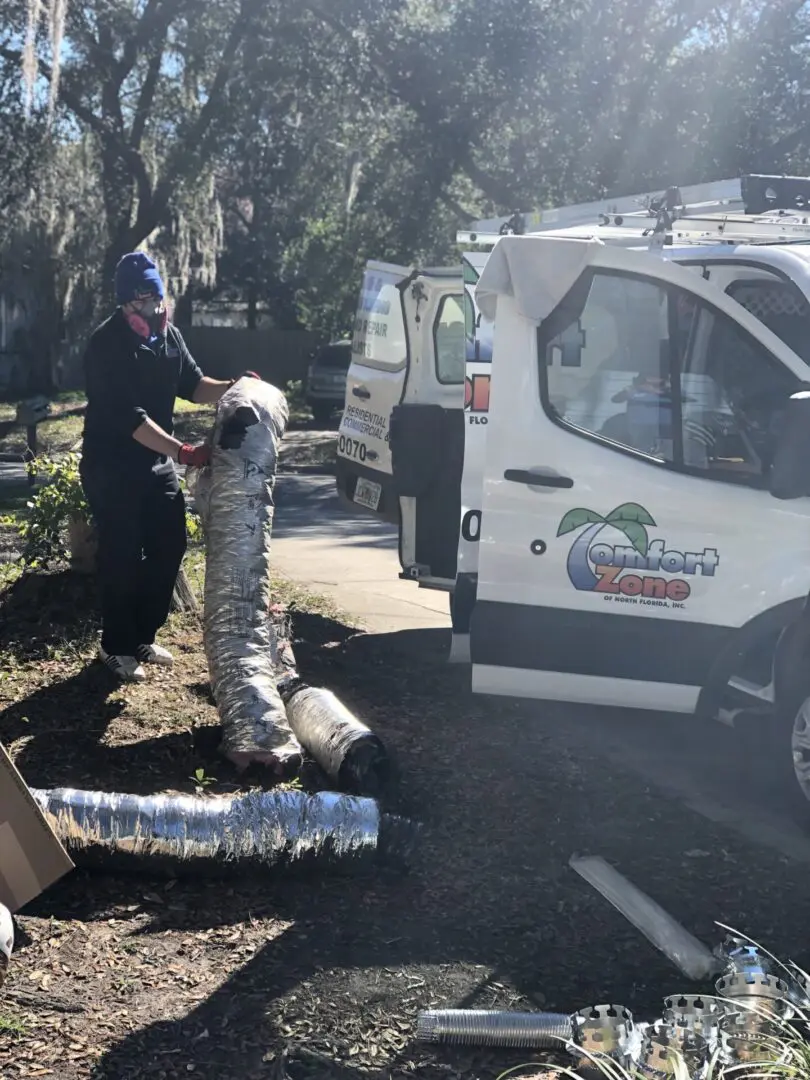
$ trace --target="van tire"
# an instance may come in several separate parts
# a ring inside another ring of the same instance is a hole
[[[775,699],[770,758],[774,766],[774,781],[787,802],[793,817],[804,827],[810,826],[810,776],[803,786],[798,779],[794,758],[794,734],[800,719],[806,717],[805,725],[810,738],[810,672],[806,663],[808,646],[810,646],[810,623],[805,614],[783,630],[775,651],[773,671]],[[810,765],[810,747],[805,752],[805,757]]]
[[[778,761],[776,778],[786,795],[791,816],[803,827],[810,828],[810,744],[806,747],[794,747],[794,740],[798,729],[806,733],[804,741],[810,740],[810,693],[789,710],[783,710],[778,714],[777,743],[774,748]],[[804,759],[808,764],[808,773],[803,785],[799,780],[796,767],[796,749],[804,749]]]

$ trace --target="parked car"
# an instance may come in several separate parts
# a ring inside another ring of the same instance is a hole
[[[326,424],[336,410],[343,408],[345,397],[347,373],[351,362],[351,340],[340,340],[319,348],[313,355],[307,374],[306,385],[306,402],[311,409],[316,423]]]

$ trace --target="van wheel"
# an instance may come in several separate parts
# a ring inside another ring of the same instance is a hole
[[[787,797],[796,817],[805,826],[810,825],[810,675],[806,663],[808,646],[810,642],[810,621],[803,617],[786,627],[780,636],[775,653],[773,671],[775,702],[775,721],[770,755],[776,766],[776,780]]]
[[[790,802],[795,813],[803,825],[810,825],[810,696],[804,698],[792,712],[792,720],[785,716],[786,723],[780,725],[780,750],[789,768],[782,770],[789,788]]]

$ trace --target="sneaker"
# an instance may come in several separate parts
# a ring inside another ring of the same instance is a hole
[[[137,659],[143,664],[151,664],[169,668],[173,667],[174,661],[173,655],[167,649],[155,644],[139,646],[137,652]]]
[[[140,682],[145,680],[146,672],[137,658],[133,656],[124,656],[109,654],[102,648],[99,652],[99,659],[120,680],[128,682]]]

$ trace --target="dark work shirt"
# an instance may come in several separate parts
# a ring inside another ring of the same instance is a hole
[[[165,337],[159,337],[153,345],[148,345],[133,332],[119,309],[93,332],[86,350],[84,361],[87,398],[82,456],[84,466],[146,471],[170,465],[166,457],[144,447],[133,438],[133,433],[147,417],[171,435],[176,397],[191,401],[203,374],[193,359],[179,331],[170,323]]]

